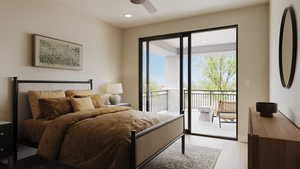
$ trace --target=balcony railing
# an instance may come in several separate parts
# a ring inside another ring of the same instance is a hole
[[[192,90],[191,93],[191,105],[192,109],[198,109],[204,107],[216,107],[219,101],[225,101],[236,102],[236,91],[234,90]],[[156,112],[164,111],[168,111],[169,107],[169,105],[171,106],[175,104],[179,104],[179,100],[177,103],[169,103],[170,99],[169,98],[169,90],[152,90],[154,91],[150,91],[149,98],[149,111]],[[184,108],[187,109],[188,105],[188,90],[184,90]],[[145,112],[146,108],[146,95],[144,95],[143,102],[143,109]]]
[[[217,107],[219,101],[225,101],[232,102],[236,102],[236,91],[234,90],[192,90],[191,93],[191,105],[192,109],[197,109],[205,107]],[[184,108],[187,108],[188,106],[188,90],[184,90]]]
[[[167,111],[168,109],[168,100],[169,94],[168,90],[152,90],[154,91],[150,91],[149,96],[149,111],[154,112]],[[143,109],[145,112],[146,108],[146,95],[144,95],[143,102]]]

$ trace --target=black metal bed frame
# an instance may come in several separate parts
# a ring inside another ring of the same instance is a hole
[[[17,77],[13,77],[13,95],[12,99],[13,103],[12,105],[13,113],[13,141],[14,139],[13,148],[13,161],[17,161],[17,154],[18,148],[17,150],[18,138],[18,113],[19,91],[19,84],[25,83],[29,83],[36,84],[36,83],[41,84],[45,83],[46,84],[89,84],[90,86],[90,90],[94,89],[93,88],[93,80],[91,79],[87,81],[66,81],[44,80],[18,80],[18,78]],[[183,118],[183,128],[184,126],[184,115],[181,115],[176,118],[172,119],[168,121],[155,126],[153,126],[147,129],[137,133],[136,131],[131,131],[131,137],[130,135],[131,142],[129,156],[130,154],[130,158],[129,165],[130,169],[139,169],[147,164],[161,153],[180,138],[182,139],[182,152],[184,155],[185,151],[185,138],[184,131],[183,129],[182,133],[175,138],[170,141],[170,142],[155,153],[142,162],[140,165],[136,165],[136,141],[138,138],[143,136],[157,129],[177,120],[181,118]],[[31,147],[36,147],[36,145],[32,143],[24,141],[26,142],[21,142],[21,143]]]
[[[185,135],[184,131],[179,135],[175,138],[174,138],[166,145],[160,149],[155,153],[142,162],[141,164],[137,165],[136,164],[136,141],[138,138],[143,136],[155,130],[164,126],[177,120],[181,118],[183,118],[183,128],[184,126],[184,115],[181,115],[176,118],[172,119],[168,121],[155,126],[153,126],[149,128],[137,133],[136,131],[131,131],[131,137],[130,156],[130,169],[139,169],[145,166],[155,158],[161,153],[174,143],[179,139],[181,138],[181,146],[182,154],[185,154]]]

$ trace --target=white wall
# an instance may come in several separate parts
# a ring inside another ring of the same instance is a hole
[[[300,90],[300,42],[300,0],[271,0],[270,5],[270,101],[278,103],[279,110],[288,116],[289,118],[300,126],[300,106],[299,102]],[[279,68],[278,58],[279,54],[278,50],[279,46],[279,35],[281,20],[283,13],[284,9],[291,5],[294,7],[296,13],[298,30],[298,53],[297,64],[294,82],[291,88],[287,89],[283,88],[280,81]]]
[[[248,122],[248,107],[254,105],[256,101],[268,101],[269,93],[269,64],[268,60],[269,36],[269,9],[267,4],[240,9],[205,15],[161,23],[131,28],[124,31],[123,48],[122,75],[126,101],[132,104],[137,108],[138,106],[138,38],[147,36],[171,33],[185,31],[216,27],[237,24],[239,25],[239,56],[238,65],[239,105],[239,127],[239,138],[242,142],[247,140]]]
[[[0,65],[0,120],[9,120],[11,116],[11,96],[10,85],[8,81],[8,77],[17,76],[21,79],[34,79],[57,80],[81,80],[94,79],[95,87],[98,91],[101,85],[110,82],[121,81],[120,66],[121,68],[122,31],[119,29],[100,21],[95,18],[89,17],[71,10],[63,6],[56,0],[49,1],[33,0],[0,0],[0,56],[1,60]],[[84,45],[83,54],[84,60],[83,71],[77,71],[37,68],[31,66],[32,50],[31,35],[36,33],[82,44]]]
[[[180,76],[175,76],[179,74],[180,68],[179,58],[181,58],[177,55],[172,55],[170,56],[164,56],[166,57],[165,72],[164,76],[166,81],[166,85],[165,88],[170,89],[175,89],[179,90],[180,83],[179,82]]]

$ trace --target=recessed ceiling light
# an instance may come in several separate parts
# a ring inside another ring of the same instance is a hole
[[[124,17],[129,18],[133,17],[132,16],[131,14],[124,14]]]

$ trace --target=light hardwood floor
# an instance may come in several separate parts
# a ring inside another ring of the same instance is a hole
[[[186,137],[186,143],[189,144],[197,145],[201,146],[206,147],[221,149],[222,151],[216,164],[215,169],[247,169],[247,145],[246,143],[242,143],[235,141],[219,139],[204,137],[188,135]]]

